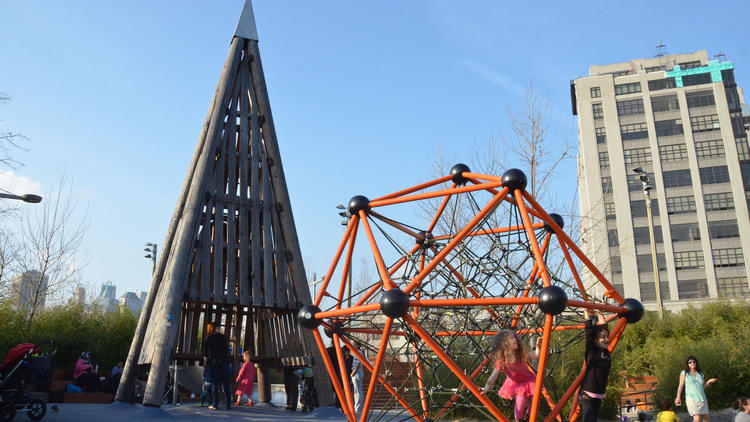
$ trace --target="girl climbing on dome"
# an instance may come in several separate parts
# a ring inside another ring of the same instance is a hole
[[[602,402],[605,396],[607,382],[611,366],[611,356],[609,350],[610,343],[608,326],[601,310],[597,310],[597,324],[594,324],[588,309],[584,309],[585,323],[585,361],[586,369],[584,378],[579,391],[579,399],[582,422],[597,422]]]
[[[495,382],[500,372],[504,372],[506,378],[498,393],[500,397],[510,400],[515,399],[514,410],[514,417],[516,421],[522,420],[527,412],[526,406],[527,398],[534,393],[536,375],[528,368],[527,359],[538,360],[540,347],[542,339],[538,338],[534,351],[527,351],[519,336],[510,329],[502,329],[495,335],[489,357],[495,368],[480,393],[485,394]]]

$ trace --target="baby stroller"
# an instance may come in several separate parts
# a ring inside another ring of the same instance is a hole
[[[36,344],[30,343],[21,343],[10,350],[5,359],[0,365],[0,422],[9,422],[13,420],[17,412],[26,409],[28,417],[32,420],[37,421],[43,418],[47,411],[47,393],[32,392],[37,386],[50,384],[53,368],[53,357],[57,351],[57,343],[51,340]]]

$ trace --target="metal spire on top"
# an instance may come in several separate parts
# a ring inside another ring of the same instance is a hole
[[[258,41],[258,37],[251,0],[246,0],[240,17],[234,35],[246,39]]]

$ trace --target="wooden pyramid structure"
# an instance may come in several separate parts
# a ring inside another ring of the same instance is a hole
[[[258,48],[258,40],[251,2],[247,0],[244,7],[186,177],[135,333],[116,399],[130,403],[139,364],[151,364],[143,404],[160,407],[169,365],[202,365],[201,342],[207,323],[218,321],[220,329],[230,341],[235,360],[241,356],[241,351],[250,350],[259,366],[258,379],[261,401],[270,401],[267,370],[273,365],[295,366],[312,363],[316,379],[326,379],[320,355],[310,331],[298,329],[296,316],[300,306],[311,302],[286,184]],[[321,405],[330,405],[334,395],[328,383],[319,382],[318,391]]]

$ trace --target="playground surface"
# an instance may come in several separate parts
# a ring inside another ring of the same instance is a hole
[[[263,405],[234,407],[229,410],[222,409],[213,411],[193,403],[178,406],[166,405],[161,408],[145,408],[139,405],[134,406],[123,404],[92,404],[64,403],[57,405],[58,411],[52,410],[50,406],[46,415],[42,420],[46,422],[99,422],[104,421],[111,422],[154,421],[173,421],[196,422],[231,420],[232,421],[297,421],[301,422],[322,420],[331,421],[346,421],[344,414],[332,408],[324,408],[308,413],[286,411],[282,408],[270,405]],[[28,420],[25,414],[19,413],[15,420]]]

